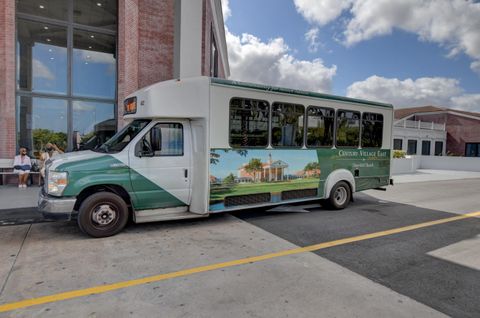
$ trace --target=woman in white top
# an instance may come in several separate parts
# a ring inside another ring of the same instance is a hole
[[[31,161],[29,157],[27,156],[27,152],[26,148],[21,147],[23,148],[20,148],[20,154],[14,157],[14,173],[17,173],[19,177],[19,183],[18,187],[21,188],[26,188],[27,186],[27,182],[31,167]]]

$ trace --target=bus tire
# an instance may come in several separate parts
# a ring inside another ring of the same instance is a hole
[[[326,202],[331,209],[339,210],[347,207],[351,199],[352,194],[350,187],[347,182],[343,181],[339,181],[341,182],[337,182],[331,190],[328,200]]]
[[[128,208],[124,200],[119,196],[110,192],[98,192],[86,198],[81,204],[77,220],[78,226],[82,232],[92,237],[98,238],[111,236],[116,234],[124,228],[128,220]]]

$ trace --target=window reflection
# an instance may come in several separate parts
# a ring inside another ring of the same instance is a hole
[[[74,22],[77,23],[91,26],[113,30],[117,29],[116,19],[117,13],[117,0],[84,0],[80,1],[78,0],[74,2]]]
[[[19,146],[28,148],[35,157],[39,157],[47,142],[55,143],[61,150],[67,150],[67,103],[65,100],[45,98],[36,98],[21,96],[17,98],[17,137]]]
[[[38,16],[61,20],[67,20],[68,16],[68,1],[62,0],[17,0],[16,2],[17,12],[22,13]]]
[[[73,104],[73,146],[74,150],[79,150],[94,149],[106,141],[115,134],[116,128],[116,123],[114,113],[114,105],[110,104],[94,102],[74,101]]]
[[[49,25],[44,23],[40,23],[18,20],[17,25],[17,59],[18,63],[17,72],[17,85],[18,89],[26,91],[47,93],[66,94],[67,90],[67,37],[65,28]]]
[[[73,64],[73,95],[105,98],[115,98],[116,76],[115,36],[107,35],[84,31],[74,30],[74,37]]]

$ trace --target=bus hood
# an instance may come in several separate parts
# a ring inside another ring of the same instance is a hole
[[[74,167],[78,165],[85,167],[83,163],[95,161],[99,158],[103,157],[110,156],[104,153],[99,153],[89,150],[84,150],[86,151],[73,152],[62,154],[56,156],[51,160],[50,165],[47,161],[47,165],[50,170],[61,171],[67,171]]]

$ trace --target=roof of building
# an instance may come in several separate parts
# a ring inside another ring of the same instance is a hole
[[[449,112],[447,113],[455,114],[471,116],[480,118],[480,113],[464,111],[442,107],[432,106],[423,106],[421,107],[415,107],[409,108],[395,109],[394,116],[396,120],[405,118],[415,114],[434,113],[444,113]]]
[[[258,84],[235,81],[217,78],[211,78],[212,83],[230,86],[260,90],[269,92],[289,94],[309,97],[326,99],[331,100],[348,102],[374,106],[378,106],[382,107],[393,108],[392,104],[383,103],[359,99],[338,96],[314,92],[292,89]]]

